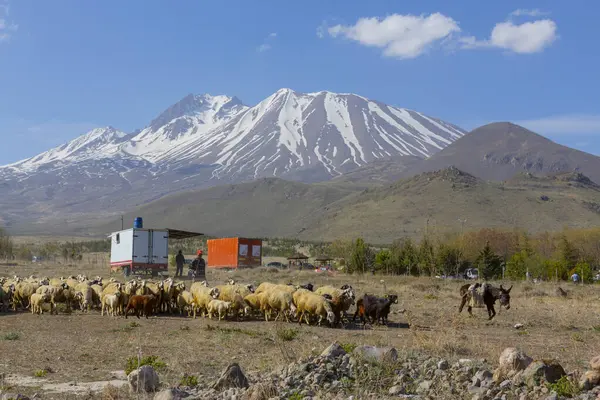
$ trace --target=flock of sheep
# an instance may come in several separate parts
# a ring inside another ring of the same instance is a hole
[[[206,281],[193,282],[188,290],[184,281],[177,282],[170,278],[161,281],[134,279],[122,283],[112,278],[106,282],[100,277],[90,279],[84,275],[56,278],[38,278],[34,276],[27,278],[0,278],[0,305],[4,311],[22,309],[41,314],[47,309],[52,313],[58,313],[56,303],[64,303],[68,312],[75,306],[88,313],[93,308],[112,316],[133,314],[146,317],[160,313],[180,313],[195,318],[199,314],[204,317],[223,319],[232,318],[238,320],[255,316],[264,317],[266,321],[283,319],[287,321],[295,320],[300,323],[304,320],[307,324],[316,323],[320,325],[325,319],[331,327],[340,324],[352,305],[356,304],[355,319],[358,314],[363,321],[370,318],[375,322],[386,322],[391,304],[397,303],[397,296],[388,296],[382,299],[366,295],[357,301],[353,288],[349,285],[343,285],[340,289],[330,286],[322,286],[315,290],[312,284],[297,286],[264,282],[257,287],[237,283],[230,279],[227,284],[210,287]]]

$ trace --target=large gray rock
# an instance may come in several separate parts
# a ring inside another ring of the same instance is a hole
[[[520,379],[524,383],[529,387],[534,387],[539,386],[545,383],[555,383],[562,377],[566,375],[566,373],[561,365],[553,360],[550,361],[533,361],[523,372]]]
[[[233,388],[248,388],[249,384],[247,379],[240,366],[236,363],[232,363],[224,370],[219,378],[212,386],[213,389],[218,390],[223,390]]]
[[[369,359],[380,362],[395,362],[398,358],[398,354],[396,349],[392,347],[386,347],[364,346],[359,346],[354,349],[353,354],[360,357],[365,359]]]
[[[155,371],[153,367],[149,365],[145,365],[133,371],[128,375],[128,379],[130,390],[135,393],[154,392],[158,389],[160,383],[158,375]]]
[[[580,380],[579,385],[582,390],[590,390],[596,386],[600,385],[600,371],[590,370],[585,372],[582,376]]]
[[[328,358],[336,358],[344,355],[347,354],[345,350],[336,342],[334,342],[327,348],[321,353],[321,357]]]
[[[530,365],[533,360],[523,352],[516,348],[506,348],[501,354],[499,358],[499,366],[494,373],[493,380],[497,383],[504,381],[507,378],[514,376],[517,372],[525,370]]]

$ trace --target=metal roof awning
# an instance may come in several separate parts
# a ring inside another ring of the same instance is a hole
[[[287,260],[305,260],[309,259],[309,257],[301,253],[297,253],[287,258]]]
[[[178,240],[179,239],[183,239],[205,235],[202,233],[187,231],[172,229],[166,229],[169,233],[169,238],[172,239]]]

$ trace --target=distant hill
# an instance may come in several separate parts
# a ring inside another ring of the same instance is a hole
[[[576,228],[594,227],[600,225],[600,187],[581,174],[563,174],[552,177],[538,178],[524,174],[516,179],[503,183],[488,182],[452,167],[441,170],[421,174],[381,188],[366,190],[362,193],[350,196],[330,206],[319,218],[320,223],[306,233],[307,237],[320,238],[347,238],[361,236],[375,243],[388,243],[397,238],[407,236],[420,237],[426,229],[439,232],[458,232],[461,228],[461,220],[465,220],[464,229],[469,230],[492,227],[505,228],[518,228],[533,232],[562,230],[565,226]]]
[[[340,185],[308,184],[283,180],[278,178],[265,178],[253,182],[234,185],[227,185],[175,194],[165,197],[124,215],[128,227],[136,216],[142,216],[146,227],[166,227],[197,231],[207,234],[221,236],[236,235],[258,237],[287,237],[301,235],[305,230],[318,223],[316,210],[325,209],[331,204],[353,193],[354,189]],[[94,224],[93,232],[109,232],[120,229],[120,217],[106,222]],[[82,226],[78,231],[86,231]]]
[[[276,178],[261,179],[256,182],[222,186],[171,195],[146,205],[123,216],[128,227],[135,216],[143,216],[146,227],[167,227],[197,231],[216,236],[295,237],[308,240],[331,240],[361,236],[374,243],[389,243],[401,237],[421,237],[426,228],[433,232],[458,232],[464,219],[464,230],[471,230],[489,227],[526,229],[531,232],[562,230],[565,226],[582,228],[600,225],[600,187],[584,175],[577,173],[560,174],[550,177],[537,177],[526,173],[520,174],[505,182],[488,182],[452,167],[419,175],[383,186],[365,188],[360,185],[330,182],[313,184],[286,181]],[[76,226],[72,224],[69,232],[80,235],[87,233],[103,234],[120,229],[120,217],[109,220],[90,220]]]
[[[501,181],[509,179],[519,172],[527,172],[537,175],[549,175],[574,171],[583,173],[596,182],[600,182],[600,157],[560,145],[546,138],[517,125],[507,122],[499,122],[485,125],[474,130],[453,142],[441,151],[421,162],[413,165],[403,172],[403,177],[409,177],[420,173],[438,170],[452,166],[486,180]]]

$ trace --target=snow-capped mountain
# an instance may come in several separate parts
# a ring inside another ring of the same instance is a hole
[[[114,212],[141,204],[179,190],[197,188],[274,176],[307,181],[325,180],[352,170],[378,159],[401,155],[409,155],[425,158],[444,148],[467,132],[458,127],[416,111],[390,106],[352,94],[340,94],[324,91],[313,93],[298,93],[288,89],[281,89],[252,108],[233,96],[189,95],[167,109],[143,129],[127,134],[110,127],[95,129],[72,141],[31,158],[0,168],[0,203],[18,205],[12,213],[42,216],[62,208],[71,212]]]

